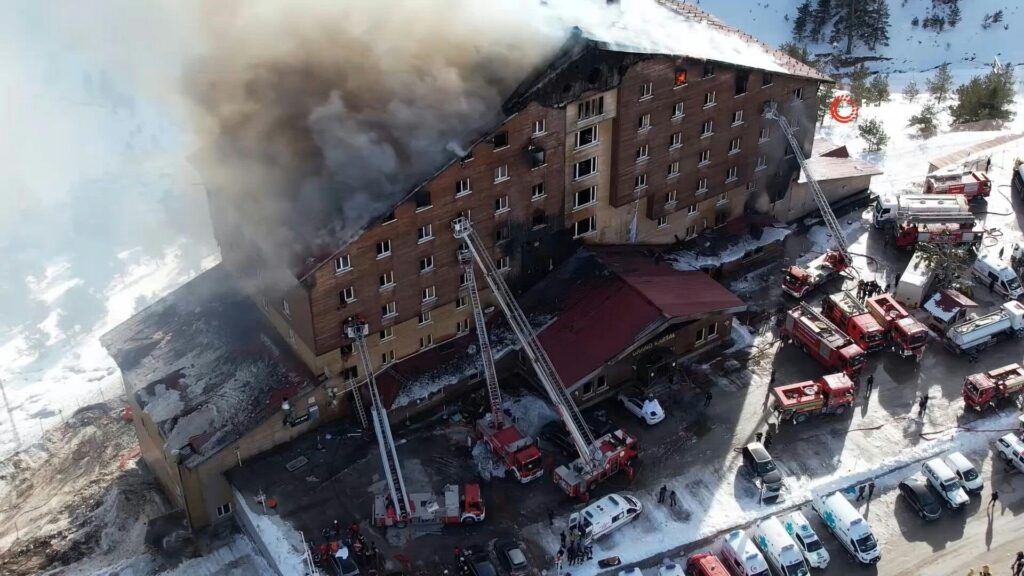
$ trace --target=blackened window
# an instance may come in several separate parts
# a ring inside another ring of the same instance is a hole
[[[703,77],[706,78],[714,76],[714,64],[711,62],[705,62],[703,68]]]
[[[495,149],[503,148],[508,146],[508,136],[507,132],[500,132],[495,134],[492,141]]]
[[[422,208],[426,208],[432,206],[431,196],[429,190],[420,190],[415,193],[415,201],[417,209]]]
[[[736,95],[746,94],[747,90],[749,78],[750,73],[746,71],[737,71],[736,74],[735,81]]]

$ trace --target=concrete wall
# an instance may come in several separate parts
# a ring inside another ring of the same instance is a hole
[[[789,222],[818,211],[809,183],[793,182],[788,195],[773,204],[770,212],[775,219],[784,222]],[[865,175],[819,182],[824,193],[830,204],[835,203],[870,187],[871,176]]]

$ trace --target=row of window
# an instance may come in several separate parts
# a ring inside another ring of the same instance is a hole
[[[456,322],[455,330],[457,335],[462,335],[468,333],[470,327],[468,318],[464,318]],[[381,330],[379,334],[380,343],[386,343],[394,338],[394,327],[389,326]],[[419,347],[421,350],[431,347],[434,343],[432,334],[426,333],[419,336]],[[381,352],[381,365],[385,366],[394,362],[396,357],[394,350],[385,350]],[[348,380],[358,379],[358,372],[357,367],[353,366],[342,371],[342,377]],[[431,323],[429,310],[420,315],[420,326]]]
[[[737,70],[735,80],[735,95],[739,96],[748,92],[750,71]],[[677,67],[674,73],[673,89],[687,85],[688,79],[688,73],[686,67]],[[640,86],[638,99],[641,101],[653,98],[654,92],[654,81],[642,83]],[[702,79],[710,78],[715,75],[715,64],[710,62],[705,62],[702,71]],[[774,75],[767,72],[762,72],[762,87],[770,87],[774,81]],[[798,100],[803,98],[802,87],[794,90],[794,95]],[[584,119],[582,112],[579,119]],[[705,100],[705,105],[709,104]]]

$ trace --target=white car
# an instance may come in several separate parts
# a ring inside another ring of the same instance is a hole
[[[642,572],[639,568],[635,567],[633,568],[619,571],[619,576],[643,576]]]
[[[622,402],[626,409],[649,425],[655,425],[665,419],[665,413],[657,399],[651,396],[641,399],[642,398],[628,396],[624,394],[619,394],[618,398]]]

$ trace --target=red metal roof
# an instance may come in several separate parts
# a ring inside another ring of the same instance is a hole
[[[632,346],[657,333],[656,329],[672,320],[689,320],[712,312],[744,310],[745,306],[741,300],[701,271],[677,271],[665,262],[658,264],[651,258],[636,254],[636,248],[628,249],[593,249],[597,257],[612,274],[590,278],[573,286],[571,298],[553,323],[539,334],[539,339],[565,386],[571,386]]]

